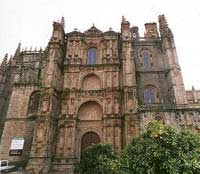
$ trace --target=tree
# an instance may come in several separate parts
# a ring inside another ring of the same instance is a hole
[[[172,128],[165,126],[160,122],[154,121],[149,124],[144,132],[136,138],[133,138],[129,145],[125,149],[123,156],[121,160],[121,171],[127,174],[196,174],[200,173],[200,140],[199,136],[193,134],[188,131],[178,132]]]
[[[81,157],[80,163],[78,165],[78,171],[82,174],[111,174],[112,170],[110,167],[111,163],[111,161],[115,159],[116,157],[116,156],[112,150],[112,148],[110,145],[106,144],[105,145],[101,144],[96,144],[98,145],[92,145],[92,146],[87,148],[82,152]]]

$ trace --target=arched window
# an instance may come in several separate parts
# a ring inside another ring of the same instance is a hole
[[[143,62],[144,70],[149,70],[150,66],[151,68],[150,62],[149,53],[147,51],[143,51],[142,55],[143,57]]]
[[[39,109],[40,99],[40,93],[38,92],[34,92],[31,96],[29,102],[28,110],[28,114],[30,114],[37,113]]]
[[[90,65],[92,65],[96,64],[97,58],[97,49],[95,48],[89,48],[88,51],[88,59],[87,63]]]
[[[145,89],[144,92],[144,102],[145,104],[150,103],[158,103],[158,96],[156,88],[150,87],[149,87]]]

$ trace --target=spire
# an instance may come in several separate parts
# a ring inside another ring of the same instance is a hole
[[[20,43],[19,41],[18,46],[15,52],[14,57],[15,58],[19,56],[21,49],[21,41]]]
[[[61,19],[61,23],[64,29],[65,25],[65,20],[63,16]]]
[[[192,87],[192,91],[195,91],[195,87],[193,85]]]
[[[1,66],[0,64],[1,69],[5,69],[5,68],[7,64],[8,58],[8,54],[6,53],[4,57],[2,63],[1,61]]]
[[[164,15],[164,14],[160,15],[159,14],[158,20],[159,18],[159,23],[161,28],[168,28],[168,24],[165,16]]]
[[[169,27],[168,26],[167,20],[166,19],[163,13],[162,15],[160,15],[158,16],[159,24],[159,29],[161,37],[173,37],[173,35]]]
[[[122,16],[122,20],[121,24],[126,24],[130,25],[129,20],[128,22],[124,16]]]
[[[121,26],[121,30],[122,38],[125,39],[130,39],[131,36],[130,31],[130,22],[126,20],[124,16],[122,16]]]
[[[126,21],[126,20],[124,16],[122,16],[122,22],[121,23],[127,22]]]

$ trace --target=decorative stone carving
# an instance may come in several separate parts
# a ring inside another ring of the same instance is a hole
[[[114,135],[115,145],[115,149],[114,147],[115,151],[119,152],[118,151],[120,150],[121,142],[121,138],[120,134],[121,136],[121,131],[120,127],[116,126],[115,125],[114,131]]]
[[[106,129],[106,141],[107,143],[112,145],[113,143],[112,144],[113,140],[112,142],[113,138],[113,127],[111,126],[107,126]]]
[[[57,152],[58,156],[63,156],[64,143],[65,139],[65,131],[63,127],[61,129],[60,127],[59,136],[57,148]]]
[[[132,92],[128,92],[127,96],[128,94],[127,98],[128,102],[127,100],[127,109],[129,112],[133,112],[135,108],[135,99],[133,97],[133,93]]]
[[[114,113],[117,114],[119,113],[119,100],[120,99],[116,98],[114,100]]]
[[[99,78],[95,75],[93,74],[91,74],[87,76],[83,79],[82,84],[82,89],[85,90],[99,90],[101,87],[101,82]]]
[[[39,125],[37,127],[35,139],[36,143],[40,143],[44,142],[44,138],[45,130],[44,123],[39,123]]]
[[[90,102],[87,102],[82,105],[81,106],[78,112],[78,118],[81,120],[101,120],[103,115],[103,112],[101,106],[97,103],[92,101],[88,101]]]
[[[73,127],[72,126],[68,126],[66,129],[66,134],[67,132],[66,136],[67,134],[66,148],[67,146],[66,152],[67,150],[67,154],[71,154],[72,152],[72,146],[73,132]]]
[[[111,114],[112,112],[112,102],[111,98],[107,98],[107,114]]]
[[[41,108],[41,112],[44,113],[48,112],[49,110],[49,104],[50,104],[48,100],[43,100],[42,103]]]

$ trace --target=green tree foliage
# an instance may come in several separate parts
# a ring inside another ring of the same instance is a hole
[[[149,124],[144,132],[138,138],[133,138],[129,145],[126,148],[123,157],[121,170],[128,174],[200,174],[200,158],[199,160],[200,154],[200,141],[199,136],[193,134],[187,131],[180,132],[180,133],[170,127],[167,127],[160,123],[156,121]]]
[[[111,146],[107,145],[95,145],[87,149],[82,153],[81,157],[81,161],[79,165],[79,170],[81,174],[200,174],[200,137],[187,131],[179,132],[170,127],[165,126],[161,123],[157,121],[153,121],[146,127],[145,131],[138,136],[132,139],[123,152],[123,153],[118,156],[113,153]]]
[[[81,160],[79,165],[78,166],[78,171],[82,174],[111,174],[111,170],[112,170],[110,167],[112,163],[112,161],[116,159],[116,156],[112,150],[112,148],[111,146],[107,144],[106,145],[100,144],[96,144],[98,145],[94,145],[84,150],[81,155]]]

